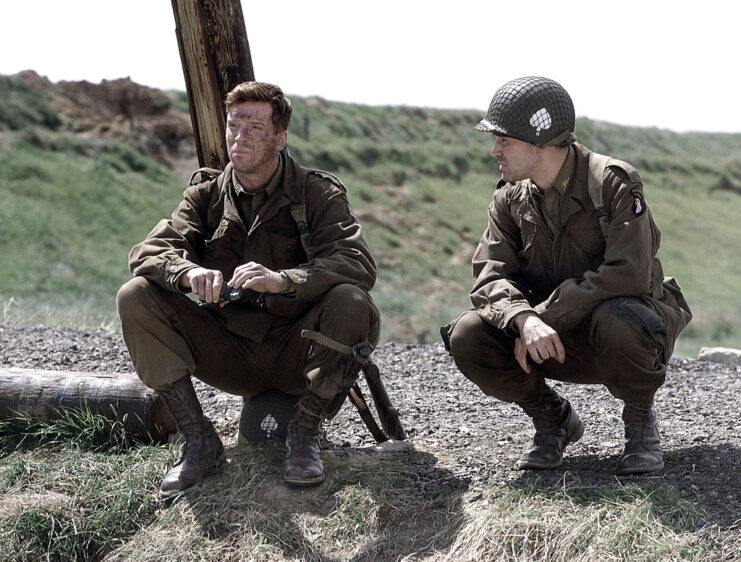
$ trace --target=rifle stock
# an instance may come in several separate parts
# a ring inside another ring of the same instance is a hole
[[[393,405],[387,393],[384,385],[381,379],[380,372],[376,364],[370,356],[367,363],[362,368],[370,392],[380,419],[383,430],[388,438],[399,440],[404,440],[407,436],[399,418],[398,410]]]

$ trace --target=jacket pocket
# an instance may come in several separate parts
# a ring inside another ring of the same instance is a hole
[[[212,237],[204,242],[204,267],[220,270],[226,276],[230,276],[235,268],[241,261],[243,253],[245,236],[240,230],[239,225],[224,216],[220,222]]]

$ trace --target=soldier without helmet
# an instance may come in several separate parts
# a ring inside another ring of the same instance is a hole
[[[474,308],[441,330],[459,370],[486,394],[518,405],[533,421],[535,432],[533,442],[516,463],[519,469],[550,469],[561,465],[565,447],[581,438],[585,427],[573,407],[546,383],[546,379],[604,385],[611,394],[623,401],[625,447],[617,469],[625,475],[648,472],[664,468],[653,396],[663,382],[675,340],[692,316],[677,282],[664,276],[656,256],[661,236],[644,199],[642,180],[630,164],[596,154],[574,140],[575,113],[571,97],[559,83],[544,77],[524,77],[508,82],[495,93],[486,115],[475,128],[494,135],[493,157],[498,160],[501,177],[488,210],[488,226],[476,249],[472,262],[475,281],[470,296]]]
[[[357,220],[350,210],[343,185],[331,175],[300,166],[285,149],[292,106],[279,87],[258,81],[239,84],[226,97],[226,140],[230,162],[224,171],[202,169],[195,173],[171,219],[162,220],[130,254],[130,267],[134,277],[119,290],[117,301],[123,335],[138,376],[161,397],[184,440],[178,460],[162,481],[160,495],[166,498],[200,483],[208,472],[223,461],[224,447],[210,420],[205,417],[191,381],[193,376],[225,392],[250,397],[272,390],[299,397],[297,412],[287,428],[285,476],[286,483],[299,486],[320,484],[325,478],[318,442],[323,421],[337,413],[362,365],[348,349],[371,350],[379,335],[379,314],[368,292],[376,280],[376,267]],[[199,296],[200,304],[188,298],[187,292]],[[246,298],[235,301],[243,289]]]

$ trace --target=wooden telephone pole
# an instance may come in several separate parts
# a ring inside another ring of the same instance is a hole
[[[224,97],[236,84],[255,79],[240,0],[172,0],[178,44],[185,78],[191,118],[200,165],[223,169],[228,161],[225,139]],[[13,419],[25,414],[34,420],[49,421],[55,419],[62,409],[87,407],[93,412],[123,423],[128,431],[141,435],[146,434],[162,440],[175,431],[173,421],[154,391],[147,389],[134,375],[98,373],[77,373],[20,369],[0,369],[0,420]]]
[[[176,26],[176,32],[185,79],[190,113],[200,166],[223,169],[228,161],[225,138],[224,96],[235,86],[242,82],[255,79],[240,0],[172,0]]]

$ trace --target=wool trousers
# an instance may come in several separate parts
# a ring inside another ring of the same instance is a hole
[[[590,318],[571,331],[558,333],[567,354],[564,364],[552,359],[536,364],[529,358],[531,369],[529,374],[521,368],[514,355],[515,337],[483,321],[476,311],[469,311],[458,320],[450,336],[450,351],[460,371],[486,394],[507,402],[518,402],[527,398],[540,396],[544,388],[546,378],[573,383],[602,384],[619,400],[651,400],[656,390],[664,383],[668,359],[665,344],[665,324],[655,312],[635,299],[621,297],[603,302],[593,312]]]
[[[307,388],[322,399],[332,399],[342,392],[346,378],[356,376],[360,367],[351,357],[301,337],[301,330],[315,330],[347,346],[366,341],[376,345],[379,332],[379,314],[369,295],[355,285],[343,284],[332,288],[303,316],[297,319],[276,317],[265,335],[258,341],[230,332],[213,305],[203,306],[182,294],[167,290],[143,277],[134,277],[118,291],[117,306],[122,325],[123,337],[138,375],[145,385],[156,390],[165,388],[185,376],[193,376],[222,391],[249,397],[273,388],[294,395],[301,395]],[[230,303],[225,306],[247,306],[236,303]]]

